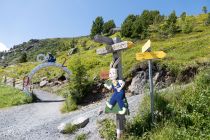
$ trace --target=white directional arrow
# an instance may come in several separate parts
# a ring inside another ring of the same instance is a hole
[[[117,43],[110,46],[106,46],[105,48],[100,48],[96,50],[96,53],[100,55],[104,55],[110,53],[111,53],[122,50],[129,48],[131,48],[133,45],[134,44],[130,41],[126,41],[118,43]]]

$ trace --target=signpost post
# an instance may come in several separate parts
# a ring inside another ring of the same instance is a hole
[[[94,41],[101,43],[104,43],[108,45],[104,48],[100,48],[96,50],[96,53],[100,55],[105,55],[111,53],[113,54],[113,61],[117,60],[119,58],[121,58],[121,52],[120,51],[130,48],[133,46],[133,43],[129,41],[127,41],[121,42],[120,38],[115,38],[113,39],[106,37],[98,35],[97,34],[94,38]],[[125,120],[125,115],[116,114],[116,118],[117,134],[117,139],[118,139],[122,136],[125,124],[126,118]],[[123,79],[122,68],[122,64],[121,59],[117,66],[118,74],[118,80],[122,80]]]
[[[149,79],[150,91],[151,107],[151,112],[152,124],[154,121],[154,91],[152,71],[152,61],[153,59],[157,59],[164,58],[166,55],[166,53],[162,51],[158,51],[152,52],[151,49],[151,42],[149,39],[142,48],[142,52],[138,53],[136,53],[136,59],[139,60],[148,60],[149,74]]]

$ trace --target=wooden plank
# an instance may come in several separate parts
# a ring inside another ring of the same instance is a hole
[[[124,50],[128,48],[131,48],[133,46],[133,42],[129,41],[126,41],[118,43],[111,45],[113,46],[107,46],[104,48],[100,48],[96,50],[96,53],[100,55],[104,55],[110,53],[112,53],[118,51]]]
[[[151,41],[149,39],[144,45],[142,48],[142,52],[145,52],[149,50],[151,46]]]
[[[94,36],[94,41],[100,43],[104,43],[108,45],[110,45],[114,44],[113,40],[111,38],[99,35],[95,35],[97,36]]]
[[[151,59],[164,58],[166,55],[166,53],[162,51],[157,51],[153,52],[148,52],[140,53],[136,53],[136,58],[137,60],[141,60],[146,59],[147,60]]]

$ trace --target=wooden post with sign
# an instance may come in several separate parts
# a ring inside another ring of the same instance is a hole
[[[94,37],[94,41],[101,43],[104,43],[109,45],[104,48],[100,48],[96,50],[96,53],[100,55],[105,55],[111,53],[113,54],[113,61],[117,60],[119,58],[121,58],[121,53],[120,51],[132,47],[133,43],[129,41],[127,41],[121,42],[121,40],[120,38],[116,38],[112,39],[107,37],[99,36],[101,35],[97,35]],[[122,136],[126,120],[125,117],[125,115],[116,114],[116,118],[117,134],[117,139],[118,139]],[[121,59],[117,66],[118,74],[118,80],[122,80],[123,79],[122,68],[122,64]]]
[[[166,55],[166,53],[162,51],[158,51],[152,52],[151,49],[151,42],[149,39],[142,48],[142,52],[140,53],[136,53],[136,59],[139,60],[148,60],[149,74],[149,79],[150,91],[151,107],[151,115],[152,123],[154,123],[154,91],[152,71],[152,59],[157,59],[164,58]]]

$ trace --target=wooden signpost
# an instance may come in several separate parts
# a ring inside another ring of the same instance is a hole
[[[148,60],[149,74],[149,80],[150,90],[151,106],[151,110],[152,124],[154,121],[154,92],[153,94],[154,90],[153,83],[152,68],[152,59],[157,59],[164,58],[166,55],[166,53],[162,51],[158,51],[152,52],[151,49],[151,42],[149,39],[142,48],[142,52],[138,53],[136,53],[136,59],[139,60]]]
[[[100,55],[105,55],[111,53],[113,54],[113,61],[118,60],[116,59],[121,58],[121,53],[120,51],[130,48],[133,46],[133,43],[129,41],[127,41],[121,42],[120,38],[115,38],[113,39],[106,37],[98,35],[97,34],[94,38],[94,41],[101,43],[104,43],[108,45],[104,48],[100,48],[96,50],[96,53]],[[122,136],[125,124],[125,115],[116,114],[116,119],[117,133],[117,137],[118,139]],[[122,70],[122,66],[121,59],[117,66],[118,74],[118,80],[122,80],[123,78]]]

